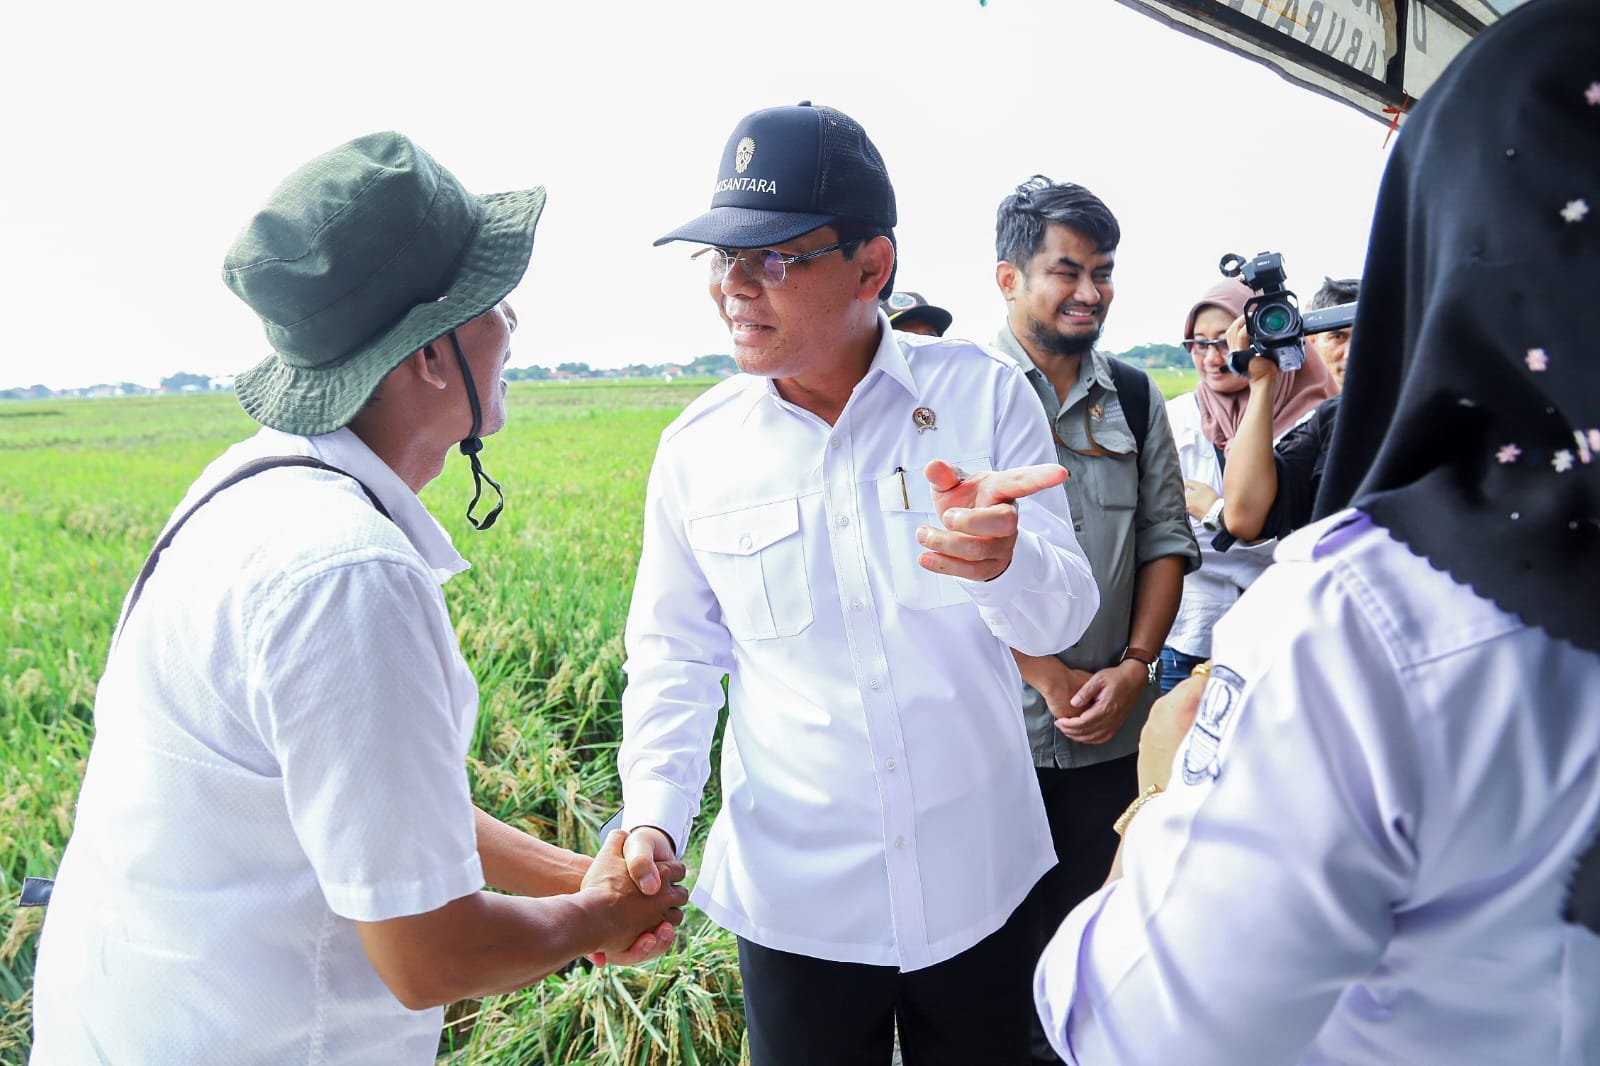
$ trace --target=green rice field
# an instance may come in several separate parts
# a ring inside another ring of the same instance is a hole
[[[509,423],[484,449],[485,467],[506,487],[507,509],[490,533],[474,532],[461,515],[472,488],[466,461],[454,455],[423,497],[474,565],[444,588],[462,646],[479,682],[482,704],[468,768],[476,801],[494,815],[567,847],[592,853],[598,827],[618,802],[614,753],[619,731],[623,624],[638,552],[645,481],[659,431],[711,381],[518,382],[508,393]],[[229,394],[0,402],[0,1064],[25,1062],[29,1045],[31,974],[41,913],[14,906],[24,874],[50,874],[70,831],[73,807],[89,746],[95,687],[121,600],[172,508],[206,462],[255,428]],[[484,1064],[569,1063],[738,1063],[744,1034],[733,938],[691,913],[675,951],[644,967],[575,968],[522,993],[453,1006],[440,1045],[440,1062]],[[1193,373],[1156,372],[1166,395],[1193,388]],[[699,828],[703,834],[717,805],[713,794]]]

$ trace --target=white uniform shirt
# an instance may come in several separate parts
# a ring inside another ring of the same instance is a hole
[[[1184,576],[1181,602],[1165,644],[1188,655],[1206,659],[1211,653],[1212,631],[1216,623],[1270,564],[1278,542],[1273,538],[1251,546],[1238,541],[1224,552],[1211,547],[1216,532],[1206,530],[1199,520],[1191,515],[1189,521],[1200,548],[1201,560],[1200,568]],[[1173,398],[1166,403],[1183,477],[1204,483],[1223,494],[1223,470],[1211,440],[1202,433],[1198,398],[1193,392]]]
[[[383,519],[351,479],[308,469],[272,470],[230,487],[199,509],[163,555],[113,650],[95,702],[96,733],[76,817],[42,933],[35,984],[35,1063],[433,1063],[443,1011],[407,1011],[368,963],[353,924],[429,911],[483,886],[464,760],[477,710],[477,688],[460,655],[438,584],[466,565],[409,487],[348,430],[310,439],[264,430],[208,467],[183,504],[252,458],[309,453],[358,477],[377,494],[396,521]]]
[[[1020,677],[1006,645],[1045,655],[1074,643],[1097,608],[1096,585],[1074,537],[1064,492],[1045,491],[1020,502],[1020,535],[1010,567],[990,583],[969,583],[920,569],[916,528],[937,523],[923,466],[939,457],[973,471],[1056,461],[1038,400],[1013,361],[967,343],[893,334],[880,314],[880,348],[835,426],[783,400],[764,378],[736,376],[700,397],[663,434],[649,484],[642,555],[629,620],[625,731],[620,757],[628,826],[659,825],[683,848],[699,806],[726,673],[730,716],[723,744],[723,806],[709,837],[692,899],[719,924],[763,946],[825,959],[918,969],[952,957],[999,928],[1054,859],[1018,704]],[[915,412],[935,425],[919,432]]]
[[[1285,539],[1278,560],[1217,627],[1213,667],[1195,727],[1177,753],[1170,790],[1143,807],[1126,832],[1123,879],[1086,900],[1067,918],[1037,967],[1036,998],[1047,1033],[1067,1064],[1095,1064],[1461,1064],[1589,1065],[1600,1062],[1600,935],[1560,920],[1567,885],[1600,815],[1600,658],[1522,624],[1432,566],[1353,511]]]

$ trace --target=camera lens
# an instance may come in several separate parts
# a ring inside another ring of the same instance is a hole
[[[1268,334],[1277,335],[1283,334],[1292,329],[1293,317],[1291,310],[1286,306],[1279,304],[1270,304],[1260,309],[1257,316],[1257,325],[1261,331]]]

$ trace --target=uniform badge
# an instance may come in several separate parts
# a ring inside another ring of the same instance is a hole
[[[1242,697],[1243,679],[1228,667],[1214,665],[1210,672],[1196,717],[1183,748],[1183,776],[1186,783],[1194,785],[1216,778],[1220,770],[1219,747],[1229,718]]]
[[[1102,405],[1097,404],[1089,407],[1089,413],[1092,419],[1097,422],[1102,421],[1104,417],[1104,410]]]
[[[926,430],[936,429],[936,415],[932,408],[922,406],[915,409],[912,414],[912,420],[919,434]]]

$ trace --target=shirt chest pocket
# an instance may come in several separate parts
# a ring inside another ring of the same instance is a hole
[[[1139,479],[1137,454],[1086,457],[1078,455],[1068,455],[1069,479],[1065,486],[1075,530],[1083,542],[1106,524],[1096,519],[1096,514],[1115,515],[1114,522],[1128,521],[1122,513],[1136,509],[1138,501]]]
[[[931,487],[919,468],[913,472],[897,472],[876,480],[876,494],[887,540],[892,585],[895,599],[901,606],[916,610],[924,610],[972,602],[957,579],[927,571],[918,561],[925,550],[916,539],[916,530],[924,525],[942,528],[942,524],[935,513]],[[970,474],[992,469],[988,456],[960,460],[956,465]]]
[[[719,603],[730,634],[737,640],[758,640],[797,635],[813,622],[813,609],[800,530],[798,501],[791,498],[689,520],[688,541]]]

